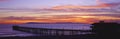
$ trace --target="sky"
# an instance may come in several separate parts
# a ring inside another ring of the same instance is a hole
[[[87,23],[92,23],[97,22],[101,20],[103,20],[107,22],[116,22],[120,23],[120,0],[0,0],[0,24],[18,24],[32,22],[47,22],[51,23],[62,22],[72,22]]]

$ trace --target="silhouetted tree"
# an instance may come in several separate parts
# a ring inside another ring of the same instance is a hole
[[[98,37],[103,38],[109,38],[113,37],[118,38],[120,37],[120,24],[116,23],[106,23],[103,21],[101,21],[98,23],[91,24],[94,26],[91,27],[93,32],[95,32]],[[118,35],[119,35],[119,36],[118,37]]]

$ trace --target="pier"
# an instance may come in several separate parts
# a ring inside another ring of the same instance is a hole
[[[13,25],[13,30],[15,30],[29,33],[37,34],[49,36],[50,35],[56,35],[54,36],[58,35],[56,36],[63,35],[76,35],[85,34],[85,32],[88,33],[92,32],[89,30],[80,30],[68,29],[55,29],[43,28],[38,28],[26,27],[14,26]]]

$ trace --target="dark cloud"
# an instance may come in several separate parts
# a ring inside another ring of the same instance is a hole
[[[31,20],[36,18],[34,17],[19,17],[9,16],[11,17],[6,17],[0,18],[0,19],[7,20]]]

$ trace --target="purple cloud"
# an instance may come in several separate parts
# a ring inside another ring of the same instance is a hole
[[[12,16],[8,17],[4,17],[0,19],[7,20],[31,20],[36,18],[34,17],[17,17]]]

